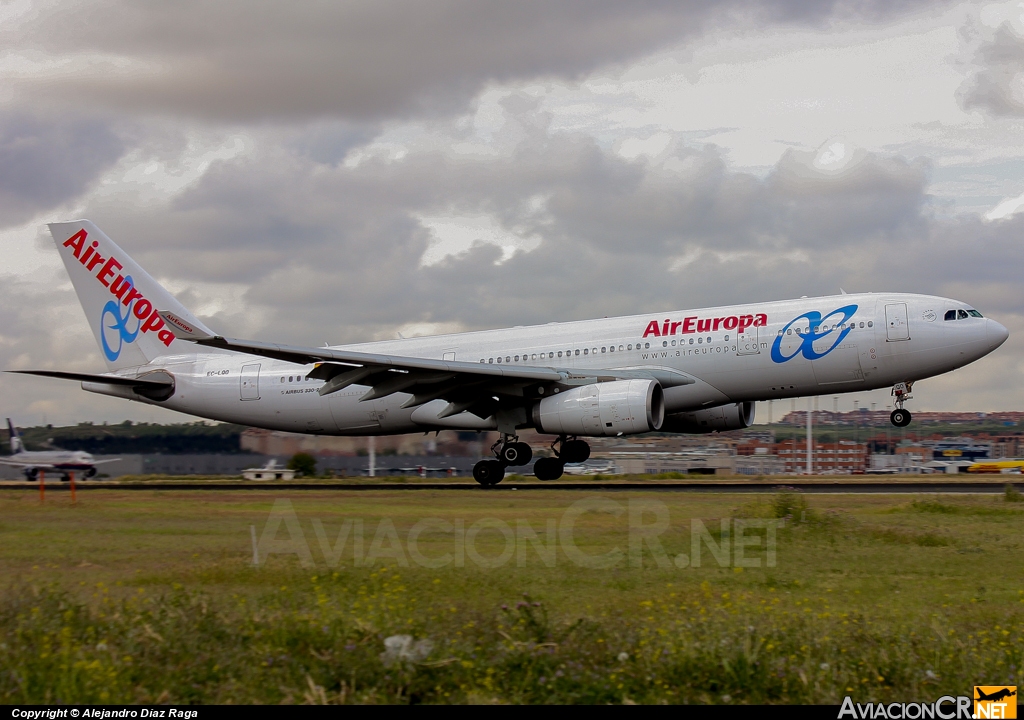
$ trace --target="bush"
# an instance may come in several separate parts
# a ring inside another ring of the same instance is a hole
[[[308,453],[301,452],[294,454],[287,464],[287,468],[296,471],[299,476],[314,476],[316,472],[316,461],[315,457]]]

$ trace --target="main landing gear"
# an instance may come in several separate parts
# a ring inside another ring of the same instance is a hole
[[[540,480],[555,480],[563,475],[565,463],[583,463],[590,457],[590,445],[584,441],[574,438],[570,440],[565,436],[560,436],[558,440],[551,446],[554,457],[540,458],[534,465],[535,476]]]
[[[906,427],[911,423],[912,415],[909,411],[904,409],[904,403],[913,397],[909,394],[912,388],[912,383],[898,383],[893,387],[892,394],[895,398],[896,409],[894,409],[890,416],[891,423],[897,427]]]
[[[509,466],[521,466],[526,465],[532,460],[532,450],[528,444],[519,441],[518,437],[510,435],[504,435],[491,449],[497,458],[493,460],[482,460],[474,466],[473,475],[477,482],[484,486],[496,485],[504,478],[505,468]]]
[[[532,451],[529,445],[519,441],[518,436],[504,435],[491,449],[496,459],[482,460],[475,465],[473,471],[474,479],[483,486],[492,486],[498,484],[504,477],[506,467],[528,465],[532,458]],[[576,438],[570,439],[563,435],[551,445],[553,456],[538,459],[534,466],[534,473],[539,480],[556,480],[563,475],[565,463],[584,463],[590,456],[591,450],[589,444]]]

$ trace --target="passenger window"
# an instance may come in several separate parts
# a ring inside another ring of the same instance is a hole
[[[602,347],[601,350],[602,353],[605,353],[606,351],[606,347]],[[612,347],[612,351],[614,351],[614,347]]]
[[[618,349],[620,352],[623,351],[623,346],[619,344]]]
[[[485,359],[481,358],[480,363],[485,363]]]
[[[491,359],[488,359],[488,363],[493,364],[493,358],[489,358]]]
[[[632,350],[633,348],[632,344],[628,344],[627,347],[628,350]]]
[[[280,380],[281,383],[283,383],[285,382],[285,378],[283,375]]]
[[[868,321],[866,326],[870,328],[873,327],[873,321]]]
[[[860,322],[859,326],[862,330],[865,326],[865,323],[863,321],[861,322]]]
[[[698,339],[697,341],[699,345],[703,343],[703,337],[699,338]]]
[[[668,346],[668,342],[667,341],[663,341],[663,347],[667,347]]]
[[[968,316],[967,312],[961,309],[957,311],[957,319],[966,319]]]
[[[588,350],[586,349],[584,349],[583,352],[584,355],[586,355],[588,354]],[[577,349],[577,354],[579,354],[579,352]]]
[[[724,341],[727,342],[729,341],[729,336],[728,334],[724,336]]]
[[[575,350],[575,355],[578,356],[580,355],[580,350],[578,349]]]
[[[500,356],[497,358],[497,362],[500,364],[502,361],[501,357]]]
[[[514,359],[517,363],[519,361],[520,357],[519,355],[515,355]]]
[[[536,354],[532,354],[531,358],[532,360],[536,360],[537,359],[537,355]]]
[[[549,355],[549,359],[553,359],[555,357],[555,353],[554,352],[550,352]]]
[[[557,355],[560,359],[563,355],[562,351],[558,351]]]
[[[510,357],[508,356],[506,356],[505,361],[506,363],[510,362]]]
[[[650,343],[645,343],[645,349],[649,349],[650,347]]]

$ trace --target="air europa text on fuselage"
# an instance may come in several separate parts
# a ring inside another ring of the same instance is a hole
[[[658,337],[680,334],[701,333],[721,330],[736,330],[740,333],[744,332],[748,327],[759,327],[767,325],[767,314],[755,314],[701,319],[696,316],[686,318],[682,321],[672,321],[668,318],[663,321],[651,320],[644,331],[643,337],[653,336]]]
[[[86,247],[88,233],[82,228],[64,242],[62,246],[71,248],[76,259],[91,273],[99,267],[95,277],[125,306],[131,308],[134,315],[140,322],[141,332],[157,332],[159,340],[169,347],[176,337],[165,325],[150,301],[133,285],[131,278],[119,274],[114,278],[115,273],[124,267],[113,255],[105,258],[96,251],[99,244],[96,240]]]

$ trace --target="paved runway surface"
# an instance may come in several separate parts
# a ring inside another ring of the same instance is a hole
[[[144,483],[76,482],[76,490],[169,491],[299,491],[317,490],[344,491],[464,491],[489,492],[507,490],[547,490],[663,492],[728,493],[758,493],[775,492],[784,487],[808,493],[873,493],[896,494],[927,493],[1002,493],[1008,483],[1004,480],[995,482],[976,481],[972,482],[860,482],[852,481],[782,482],[778,481],[750,482],[745,481],[628,483],[603,482],[503,482],[499,485],[485,488],[474,483],[428,482],[411,483],[281,482],[160,482]],[[0,484],[0,489],[38,491],[38,483],[14,482]],[[68,490],[69,483],[55,481],[46,483],[46,490]],[[1024,490],[1024,483],[1016,481],[1017,490]]]

